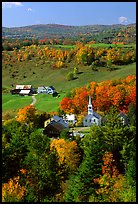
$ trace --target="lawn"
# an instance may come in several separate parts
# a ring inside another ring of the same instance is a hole
[[[3,94],[2,95],[2,112],[6,111],[11,110],[15,111],[18,110],[18,109],[30,104],[31,104],[32,100],[32,97],[28,96],[23,97],[18,95],[12,95],[9,93],[10,94],[6,93],[5,93]]]
[[[44,94],[39,94],[35,96],[37,101],[36,100],[35,108],[40,111],[48,112],[57,111],[59,104],[59,103],[65,95],[66,94],[60,94],[60,97],[53,97],[52,95]]]

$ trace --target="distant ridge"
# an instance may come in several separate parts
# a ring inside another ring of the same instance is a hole
[[[136,23],[132,24],[125,25],[121,24],[105,25],[94,24],[96,25],[73,26],[71,25],[52,24],[37,24],[28,26],[14,27],[9,28],[7,27],[2,27],[2,37],[20,38],[29,37],[43,38],[45,37],[49,38],[54,37],[61,37],[68,38],[79,35],[80,33],[83,34],[91,33],[92,34],[96,34],[100,32],[104,32],[108,30],[113,31],[118,31],[121,29],[129,27],[133,27],[135,30],[136,26]]]
[[[128,25],[118,24],[98,24],[84,25],[80,25],[82,26],[78,25],[79,26],[76,25],[77,26],[71,25],[58,24],[54,23],[49,23],[47,24],[35,24],[23,26],[8,27],[3,26],[5,27],[1,27],[4,28],[10,28],[8,29],[18,28],[16,29],[21,28],[34,27],[41,26],[45,26],[56,27],[54,26],[61,27],[84,27],[89,26],[87,27],[100,26],[118,26],[118,25],[122,27],[127,26],[134,26],[132,25],[136,26],[136,23],[126,24]]]

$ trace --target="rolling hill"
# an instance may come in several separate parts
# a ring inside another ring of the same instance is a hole
[[[95,25],[75,26],[64,25],[54,24],[40,24],[38,25],[34,25],[19,27],[11,27],[13,28],[2,27],[2,37],[17,38],[30,38],[34,37],[40,39],[45,38],[45,37],[49,39],[50,38],[74,38],[80,36],[84,36],[86,35],[90,37],[91,36],[95,37],[97,40],[97,37],[102,36],[104,37],[102,38],[109,38],[107,37],[114,38],[121,31],[123,35],[123,32],[127,33],[129,36],[134,38],[133,42],[135,40],[136,28],[136,24],[122,25],[123,24],[107,25]]]

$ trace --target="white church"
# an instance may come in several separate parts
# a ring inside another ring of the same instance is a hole
[[[101,125],[101,116],[97,113],[94,111],[93,110],[91,98],[91,96],[89,96],[88,110],[88,114],[84,117],[83,121],[83,125],[84,127],[88,127],[94,124],[99,125]]]

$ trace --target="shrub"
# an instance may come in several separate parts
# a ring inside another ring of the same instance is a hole
[[[69,72],[66,77],[67,80],[69,81],[74,79],[74,75],[73,72]]]

